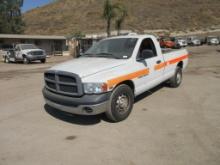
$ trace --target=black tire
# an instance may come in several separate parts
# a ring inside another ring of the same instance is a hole
[[[6,57],[2,58],[4,59],[4,63],[6,63]]]
[[[132,89],[127,85],[124,84],[117,86],[114,90],[111,95],[108,109],[106,113],[107,118],[113,122],[119,122],[125,120],[130,114],[132,110],[134,101],[134,95]]]
[[[177,49],[181,49],[181,48],[180,44],[178,44],[174,47]]]
[[[27,57],[23,57],[23,63],[25,64],[29,64],[30,62],[28,58]]]
[[[5,56],[4,61],[4,63],[10,63],[9,57]]]
[[[45,63],[46,61],[46,59],[42,59],[41,61],[40,59],[41,63]]]
[[[179,87],[182,82],[182,68],[178,66],[177,66],[175,74],[169,81],[170,87],[176,88]]]

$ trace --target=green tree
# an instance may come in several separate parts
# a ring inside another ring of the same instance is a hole
[[[120,31],[122,27],[123,21],[124,23],[126,16],[127,18],[128,13],[127,15],[127,10],[125,6],[121,4],[118,4],[117,7],[117,17],[115,23],[115,27],[117,31],[117,35],[120,35]]]
[[[107,25],[106,30],[108,38],[111,34],[111,23],[112,19],[116,16],[115,12],[116,6],[112,4],[110,0],[105,0],[104,6],[103,17],[106,21]]]
[[[24,21],[23,23],[21,12],[21,8],[23,5],[23,0],[0,0],[0,33],[22,33],[23,31],[24,25]]]
[[[6,1],[4,0],[0,0],[0,34],[3,30],[4,32],[4,23],[6,20],[5,14],[6,12]]]

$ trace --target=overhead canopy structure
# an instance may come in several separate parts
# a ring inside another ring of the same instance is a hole
[[[57,54],[62,55],[65,50],[67,49],[66,44],[66,37],[64,36],[45,35],[33,35],[15,34],[0,34],[0,48],[2,44],[3,45],[7,44],[12,45],[19,43],[34,44],[38,46],[40,48],[44,50],[50,55],[55,55]]]

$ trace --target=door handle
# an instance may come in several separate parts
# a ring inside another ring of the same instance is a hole
[[[159,60],[155,63],[160,64],[161,62],[161,60]]]

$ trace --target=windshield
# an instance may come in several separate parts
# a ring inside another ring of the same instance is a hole
[[[219,39],[216,37],[211,37],[209,38],[210,40],[215,39]]]
[[[183,38],[179,38],[176,40],[181,41],[185,41],[185,39]]]
[[[136,44],[137,40],[137,38],[118,38],[116,39],[111,39],[103,40],[99,42],[90,48],[83,56],[96,57],[114,58],[121,59],[126,59],[130,58],[132,54]]]
[[[35,45],[29,44],[24,44],[20,45],[20,47],[22,50],[31,49],[38,49]]]
[[[207,39],[208,41],[214,39],[218,39],[218,37],[212,36],[208,36]]]
[[[171,41],[171,39],[169,38],[163,38],[162,40],[166,42],[169,41]]]

